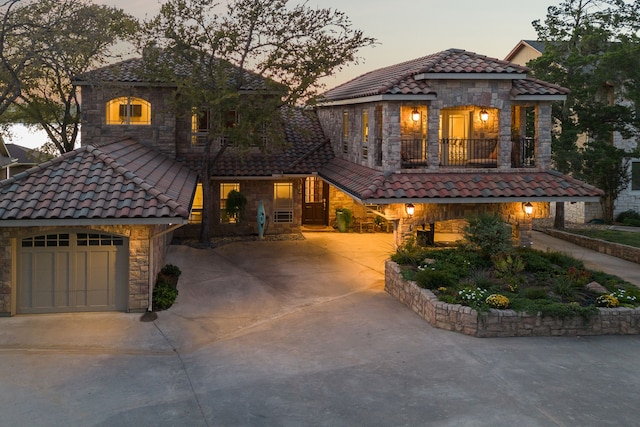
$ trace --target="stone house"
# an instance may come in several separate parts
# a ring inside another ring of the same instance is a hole
[[[596,188],[551,170],[551,102],[566,98],[567,89],[528,77],[526,67],[458,49],[448,50],[370,72],[326,92],[318,110],[320,121],[336,155],[318,173],[331,186],[353,197],[354,205],[394,223],[397,244],[414,235],[432,241],[436,232],[459,232],[469,215],[485,211],[496,212],[513,225],[514,235],[523,246],[530,244],[531,218],[549,216],[549,202],[595,202],[602,193]]]
[[[264,206],[268,234],[299,232],[303,226],[332,226],[336,221],[336,208],[352,208],[358,231],[382,222],[398,244],[413,236],[433,242],[435,232],[459,232],[469,214],[485,211],[499,212],[512,226],[522,245],[528,244],[532,216],[548,216],[550,201],[596,201],[601,191],[550,169],[551,101],[564,99],[566,89],[529,78],[525,67],[464,51],[453,49],[370,72],[327,92],[317,109],[280,109],[282,130],[288,145],[266,152],[252,149],[241,155],[224,136],[214,143],[228,148],[212,158],[210,181],[198,175],[204,154],[202,139],[211,124],[201,105],[185,113],[174,111],[175,87],[169,82],[148,81],[142,72],[142,59],[132,59],[104,67],[75,78],[82,95],[82,147],[0,182],[0,314],[101,310],[143,310],[151,307],[151,291],[171,235],[190,236],[202,218],[202,186],[209,185],[214,193],[212,227],[214,235],[257,233],[258,206]],[[231,189],[247,195],[247,210],[241,222],[226,215],[225,203]],[[243,92],[260,94],[264,87],[259,79],[247,79]],[[222,114],[232,124],[242,119],[242,110]]]
[[[640,212],[640,158],[630,158],[629,170],[628,172],[631,177],[631,181],[627,188],[622,191],[614,203],[614,218],[622,212],[630,210]],[[603,208],[600,202],[579,202],[565,205],[565,219],[570,222],[585,223],[595,219],[603,219]],[[538,58],[544,53],[544,43],[536,40],[521,40],[509,53],[504,60],[524,66],[531,60]],[[629,151],[637,148],[637,141],[633,139],[626,139],[618,132],[614,132],[612,136],[612,143],[615,147]],[[607,87],[611,102],[624,104],[629,102],[617,94],[614,87]],[[552,203],[552,215],[555,211],[555,207]]]

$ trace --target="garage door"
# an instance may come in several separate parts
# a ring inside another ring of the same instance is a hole
[[[18,250],[18,274],[17,313],[45,313],[58,312],[126,310],[128,295],[128,242],[125,238],[108,234],[76,232],[40,235],[21,239]]]

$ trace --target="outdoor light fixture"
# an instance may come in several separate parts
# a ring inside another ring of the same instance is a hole
[[[529,202],[523,204],[523,209],[526,215],[529,216],[533,213],[533,207],[531,203]]]
[[[411,117],[414,122],[416,122],[420,121],[421,115],[417,108],[414,107],[414,108],[411,114]]]
[[[480,120],[484,123],[486,123],[488,121],[489,117],[489,113],[484,109],[482,109],[480,113]]]
[[[412,217],[415,212],[415,208],[413,204],[409,203],[410,204],[406,204],[405,207],[406,211],[410,218],[411,217]]]

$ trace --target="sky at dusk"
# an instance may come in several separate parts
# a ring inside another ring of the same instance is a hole
[[[362,30],[367,36],[377,39],[377,45],[360,50],[360,64],[351,65],[336,75],[323,81],[328,89],[369,71],[441,51],[450,48],[459,48],[497,58],[503,59],[520,40],[537,38],[531,22],[537,19],[544,20],[548,6],[559,4],[560,0],[538,0],[516,1],[494,0],[337,0],[308,0],[308,6],[337,9],[345,13],[351,20],[354,28]],[[152,18],[159,10],[161,2],[157,0],[92,0],[96,3],[117,7],[139,19]],[[29,132],[24,128],[14,130],[15,138],[6,141],[26,146],[39,147],[47,138],[42,132]],[[297,0],[290,0],[290,4],[295,4]]]
[[[379,45],[360,50],[361,64],[349,67],[327,82],[329,88],[366,72],[379,68],[441,51],[450,48],[458,48],[498,58],[503,59],[520,40],[537,38],[531,22],[537,19],[544,20],[548,6],[559,4],[560,0],[538,0],[516,1],[493,0],[331,0],[308,0],[307,4],[311,7],[329,8],[341,10],[351,19],[354,28],[362,30],[366,35],[377,39]],[[149,18],[157,13],[161,2],[157,0],[94,0],[94,2],[120,8],[140,19]],[[290,0],[290,4],[300,3],[295,0]]]

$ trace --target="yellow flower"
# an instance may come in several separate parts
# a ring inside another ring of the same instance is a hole
[[[508,307],[510,303],[509,299],[505,296],[500,294],[491,294],[486,298],[485,302],[490,306],[493,308],[499,309],[503,309],[508,308]]]

